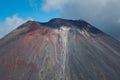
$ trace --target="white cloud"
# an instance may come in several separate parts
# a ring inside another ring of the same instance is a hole
[[[53,10],[57,9],[60,10],[61,16],[62,18],[75,19],[82,19],[94,25],[98,28],[111,35],[117,38],[120,37],[120,10],[119,11],[120,7],[120,0],[64,0],[66,1],[62,0],[45,0],[46,2],[44,6],[42,7],[46,9],[44,10]],[[60,7],[61,9],[58,8]],[[63,5],[64,3],[64,7]]]
[[[64,5],[66,3],[67,3],[68,0],[45,0],[45,3],[43,7],[41,8],[46,11],[61,9]]]
[[[8,25],[9,26],[14,28],[25,22],[26,21],[21,18],[15,15],[12,17],[7,17],[4,24]]]
[[[32,20],[32,18],[30,18],[26,19],[26,20],[22,18],[17,16],[18,15],[13,15],[12,17],[8,17],[4,20],[6,21],[0,22],[0,38],[4,36],[13,30],[17,27],[22,24],[28,20]]]
[[[116,38],[120,37],[120,23],[118,23],[118,22],[120,15],[120,4],[119,6],[120,1],[118,0],[79,0],[73,1],[75,0],[70,0],[69,3],[67,3],[64,7],[61,12],[62,14],[60,15],[64,18],[77,19],[82,19],[89,22],[94,25],[98,28],[111,35]]]

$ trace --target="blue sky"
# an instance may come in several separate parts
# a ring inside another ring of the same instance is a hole
[[[47,21],[52,18],[56,17],[60,17],[60,14],[58,10],[49,11],[47,12],[43,10],[42,10],[41,6],[42,8],[43,2],[42,0],[33,0],[35,1],[29,0],[0,0],[0,21],[4,21],[6,17],[13,17],[11,16],[16,15],[23,18],[23,19],[32,18],[39,21]]]
[[[58,10],[46,11],[41,7],[45,4],[44,0],[0,0],[0,38],[1,38],[13,30],[17,27],[25,22],[30,19],[37,21],[44,22],[48,21],[53,18],[60,17],[60,11]]]
[[[24,23],[28,20],[33,20],[37,21],[44,22],[48,21],[53,18],[57,18],[74,19],[79,20],[77,19],[82,19],[88,22],[101,30],[119,40],[120,40],[120,4],[120,0],[0,0],[0,38],[1,38],[13,30],[20,25]]]

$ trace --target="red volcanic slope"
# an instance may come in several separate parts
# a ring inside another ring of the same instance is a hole
[[[41,23],[33,21],[29,21],[19,27],[0,40],[0,80],[120,80],[120,42],[107,35],[86,22],[81,20],[73,20],[57,19],[53,19],[48,22],[44,23]]]

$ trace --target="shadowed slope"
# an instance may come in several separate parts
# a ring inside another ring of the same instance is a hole
[[[78,20],[53,19],[46,23],[41,23],[33,21],[29,21],[22,25],[12,32],[6,36],[1,40],[0,41],[0,80],[119,80],[120,78],[120,47],[120,42],[107,35],[89,24],[84,21]]]

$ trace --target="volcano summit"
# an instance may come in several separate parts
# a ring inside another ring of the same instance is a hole
[[[82,20],[68,20],[58,18],[54,19],[53,19],[48,22],[44,23],[33,21],[29,21],[20,26],[0,40],[0,80],[120,80],[120,42],[116,40],[110,36],[99,30],[88,23]]]

